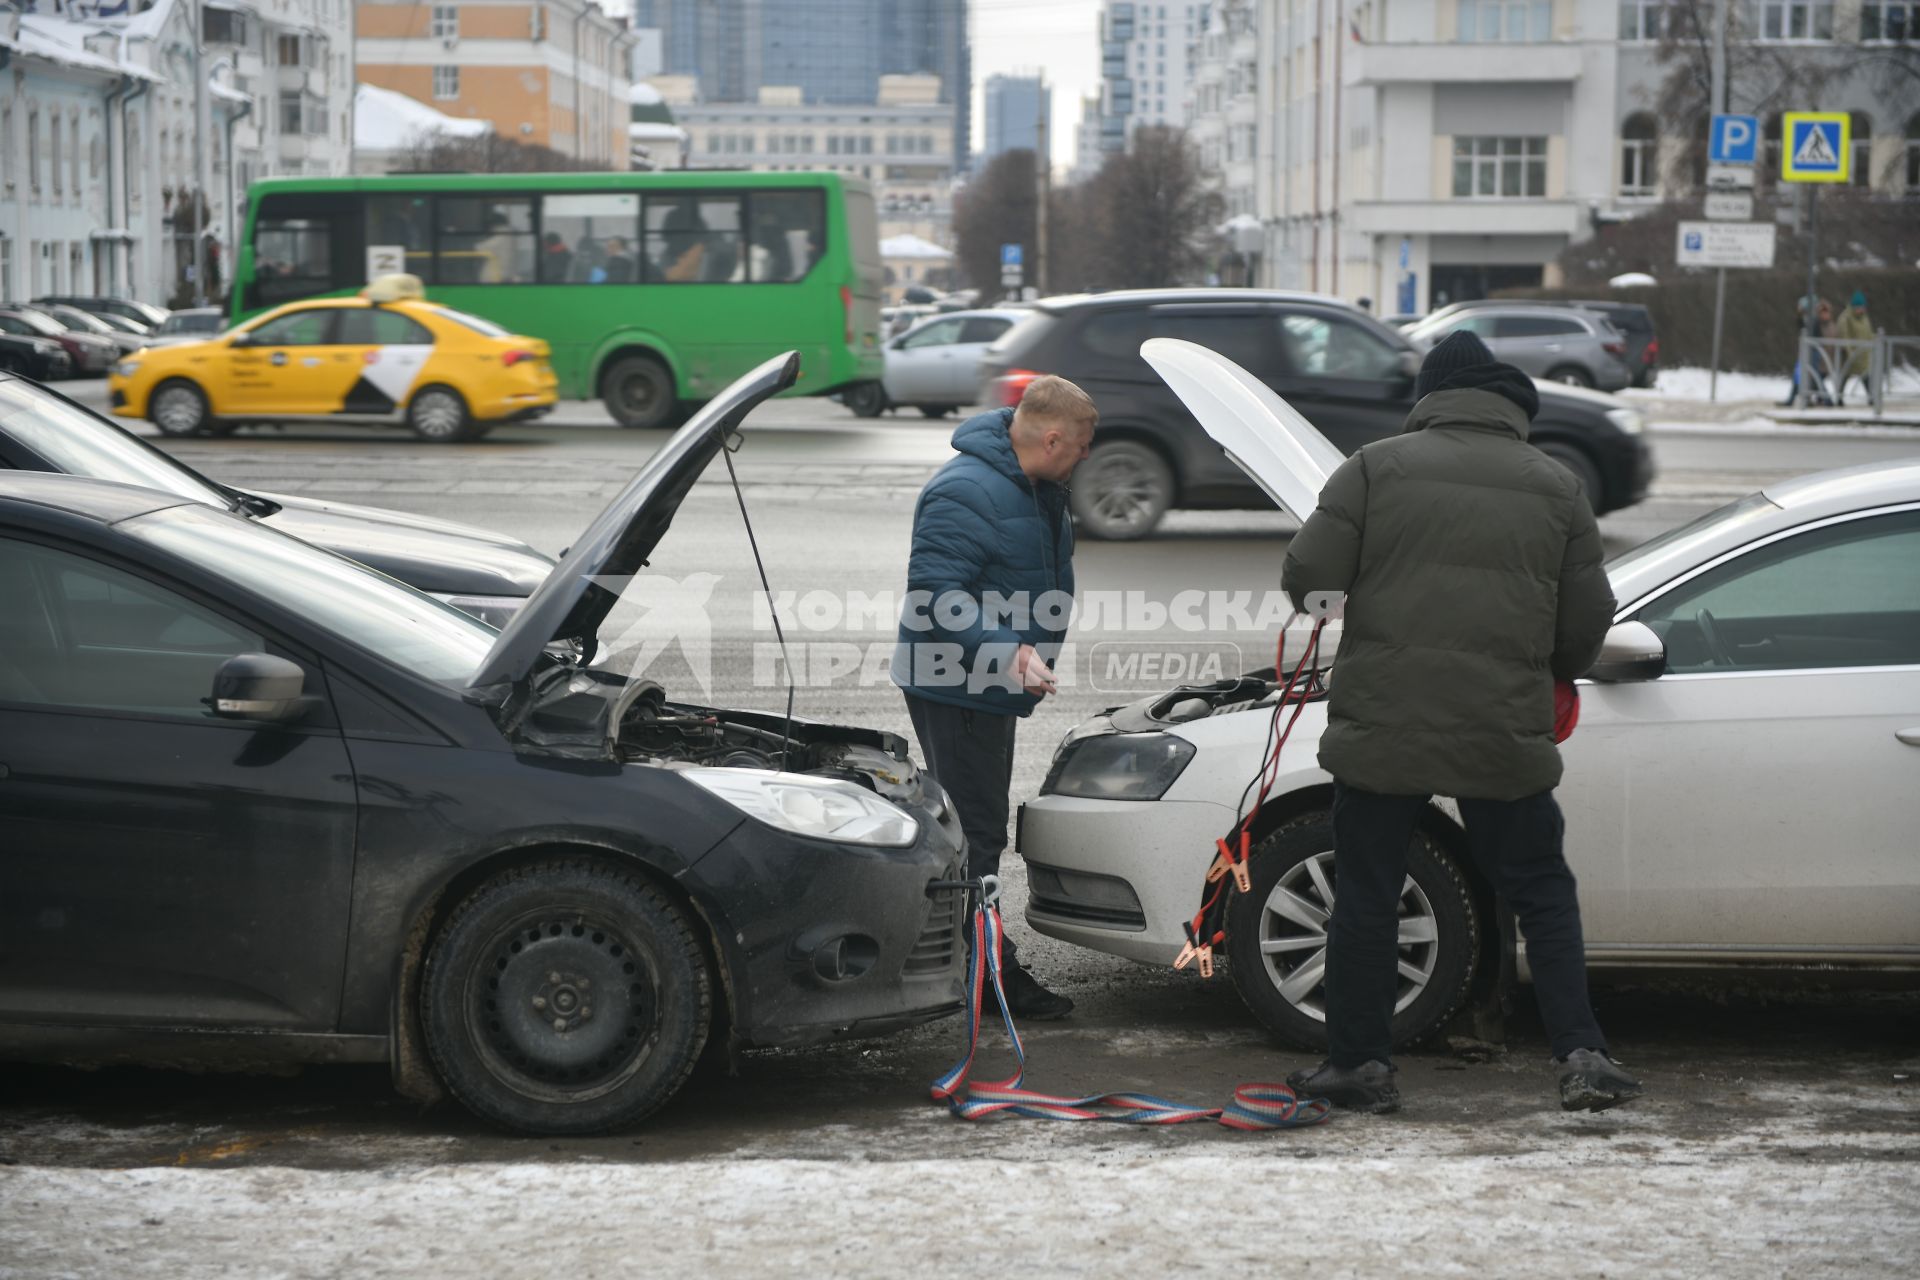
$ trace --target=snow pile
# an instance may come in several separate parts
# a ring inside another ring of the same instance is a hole
[[[642,82],[635,82],[629,90],[629,101],[631,105],[650,106],[658,106],[664,103],[663,95],[652,85]]]
[[[1648,287],[1658,285],[1656,278],[1644,272],[1628,272],[1609,279],[1608,283],[1610,287],[1617,288]]]

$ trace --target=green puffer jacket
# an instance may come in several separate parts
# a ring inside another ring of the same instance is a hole
[[[1319,763],[1344,783],[1371,792],[1513,800],[1556,786],[1563,770],[1553,736],[1555,679],[1579,676],[1596,660],[1614,609],[1595,518],[1570,473],[1527,443],[1529,416],[1514,402],[1489,390],[1457,389],[1432,393],[1417,403],[1401,435],[1365,446],[1335,471],[1284,559],[1283,587],[1299,607],[1308,591],[1346,591],[1344,626],[1331,680],[1330,723],[1320,744]]]

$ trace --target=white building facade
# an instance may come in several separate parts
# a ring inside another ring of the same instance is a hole
[[[1134,130],[1145,125],[1185,125],[1190,107],[1195,52],[1209,7],[1208,0],[1105,0],[1098,20],[1101,47],[1102,103],[1101,148],[1107,152],[1123,151]]]

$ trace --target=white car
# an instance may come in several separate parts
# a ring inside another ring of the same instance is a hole
[[[1920,972],[1920,458],[1813,475],[1772,486],[1646,542],[1607,565],[1619,606],[1601,658],[1584,681],[1578,730],[1563,747],[1566,856],[1579,881],[1589,964],[1597,969],[1799,967]],[[1278,690],[1258,676],[1153,696],[1079,724],[1061,744],[1039,796],[1022,807],[1017,844],[1029,872],[1028,922],[1039,933],[1150,964],[1172,964],[1199,903],[1202,880],[1263,757]],[[1326,705],[1316,698],[1301,713],[1255,830],[1250,893],[1234,894],[1225,949],[1232,980],[1252,1010],[1279,1035],[1310,1048],[1325,1046],[1322,974],[1333,881],[1329,775],[1315,761]],[[1491,896],[1466,855],[1456,806],[1436,798],[1411,854],[1401,914],[1396,1043],[1409,1043],[1437,1030],[1505,956]],[[1338,453],[1272,393],[1217,354],[1159,339],[1142,350],[1203,424],[1285,508],[1304,516]]]
[[[940,417],[955,409],[978,402],[980,387],[979,362],[987,347],[1029,312],[1008,309],[964,311],[931,316],[886,344],[883,388],[887,406],[915,406],[928,417]]]

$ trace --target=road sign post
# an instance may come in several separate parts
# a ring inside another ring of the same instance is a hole
[[[1808,188],[1808,286],[1806,302],[1805,336],[1818,339],[1818,184],[1845,183],[1850,180],[1851,141],[1850,134],[1851,117],[1846,112],[1788,112],[1782,118],[1781,181],[1810,184]],[[1802,369],[1795,397],[1803,408],[1811,397],[1812,370]]]
[[[1756,116],[1725,113],[1723,97],[1724,23],[1726,0],[1719,0],[1715,11],[1716,37],[1713,94],[1709,144],[1708,192],[1705,197],[1704,212],[1708,220],[1748,222],[1752,215],[1753,166],[1757,158],[1760,125]],[[1717,268],[1709,392],[1710,401],[1717,400],[1717,378],[1724,313],[1726,267]]]

